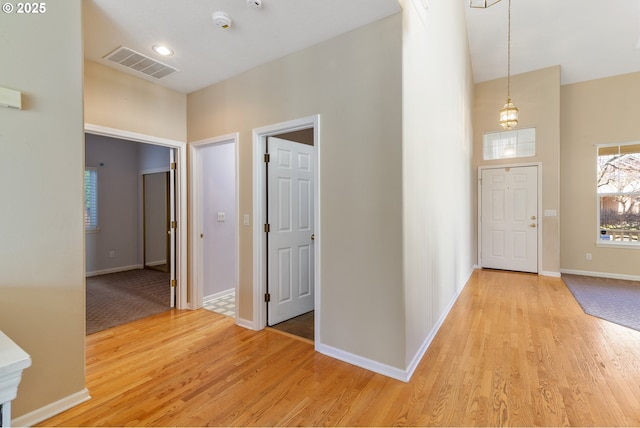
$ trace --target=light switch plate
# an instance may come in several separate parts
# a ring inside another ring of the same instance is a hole
[[[223,212],[218,212],[217,215],[217,221],[220,222],[224,222],[225,220],[225,213]]]

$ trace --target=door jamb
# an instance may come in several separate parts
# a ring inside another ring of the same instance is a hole
[[[236,299],[239,297],[239,262],[240,258],[239,245],[240,222],[239,195],[239,134],[238,132],[189,143],[190,148],[189,152],[190,156],[189,164],[190,168],[190,215],[191,223],[190,236],[191,242],[190,246],[191,252],[190,269],[191,297],[191,309],[197,309],[202,307],[204,290],[203,281],[203,266],[202,262],[203,252],[202,241],[199,236],[203,222],[202,209],[203,203],[201,195],[202,171],[202,161],[200,149],[214,145],[229,143],[234,143],[235,171],[235,206],[237,219],[236,223],[235,240],[236,248],[235,284],[234,284]],[[235,318],[239,318],[237,308]],[[236,301],[236,308],[240,307]]]
[[[187,146],[186,142],[179,141],[102,126],[88,123],[84,123],[84,131],[87,133],[130,141],[157,145],[176,149],[176,160],[178,167],[176,194],[177,201],[176,206],[177,235],[176,244],[176,267],[177,271],[176,278],[178,283],[176,288],[176,303],[177,309],[189,309],[189,304],[187,297],[188,289],[187,280],[187,200]]]
[[[253,129],[253,275],[253,322],[244,321],[242,324],[256,330],[263,330],[266,326],[266,309],[264,299],[266,291],[266,269],[265,258],[267,249],[264,237],[264,226],[266,215],[265,181],[266,167],[264,156],[267,137],[309,128],[314,128],[315,163],[314,184],[314,223],[315,227],[314,256],[314,279],[315,341],[316,345],[320,343],[321,307],[320,303],[321,275],[321,244],[322,240],[320,214],[320,131],[320,115],[315,115],[307,117]]]
[[[532,162],[528,163],[516,163],[500,164],[484,165],[478,166],[478,174],[477,178],[478,182],[477,193],[478,197],[477,210],[477,228],[478,232],[477,245],[477,261],[478,267],[482,268],[482,174],[483,170],[525,167],[533,166],[537,166],[537,185],[538,189],[537,200],[537,217],[538,221],[537,234],[537,265],[538,275],[542,274],[542,259],[543,255],[542,248],[542,231],[543,227],[542,214],[542,162]]]

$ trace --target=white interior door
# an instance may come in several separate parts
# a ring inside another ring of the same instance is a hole
[[[310,311],[314,310],[314,248],[313,244],[314,222],[314,183],[315,147],[277,138],[271,137],[267,139],[270,159],[267,165],[267,186],[268,194],[267,211],[269,230],[267,237],[268,266],[267,287],[269,296],[268,309],[268,325],[273,325]]]
[[[176,244],[177,240],[176,231],[177,222],[176,209],[176,168],[177,162],[174,148],[169,151],[170,155],[169,190],[169,232],[170,238],[168,260],[171,281],[170,284],[170,306],[171,308],[175,307],[177,278],[176,271]]]
[[[538,272],[538,175],[538,170],[537,166],[490,169],[482,170],[481,191],[481,267],[526,272]]]

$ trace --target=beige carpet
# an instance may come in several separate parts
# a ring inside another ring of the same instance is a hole
[[[148,269],[141,269],[96,276],[86,278],[86,331],[87,335],[159,313],[170,309],[170,274]]]

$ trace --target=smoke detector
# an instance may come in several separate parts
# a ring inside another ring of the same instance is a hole
[[[227,13],[219,11],[214,13],[213,14],[213,20],[215,25],[223,29],[227,29],[231,27],[232,21],[230,17]]]
[[[247,4],[251,7],[258,9],[262,8],[262,0],[247,0]]]

